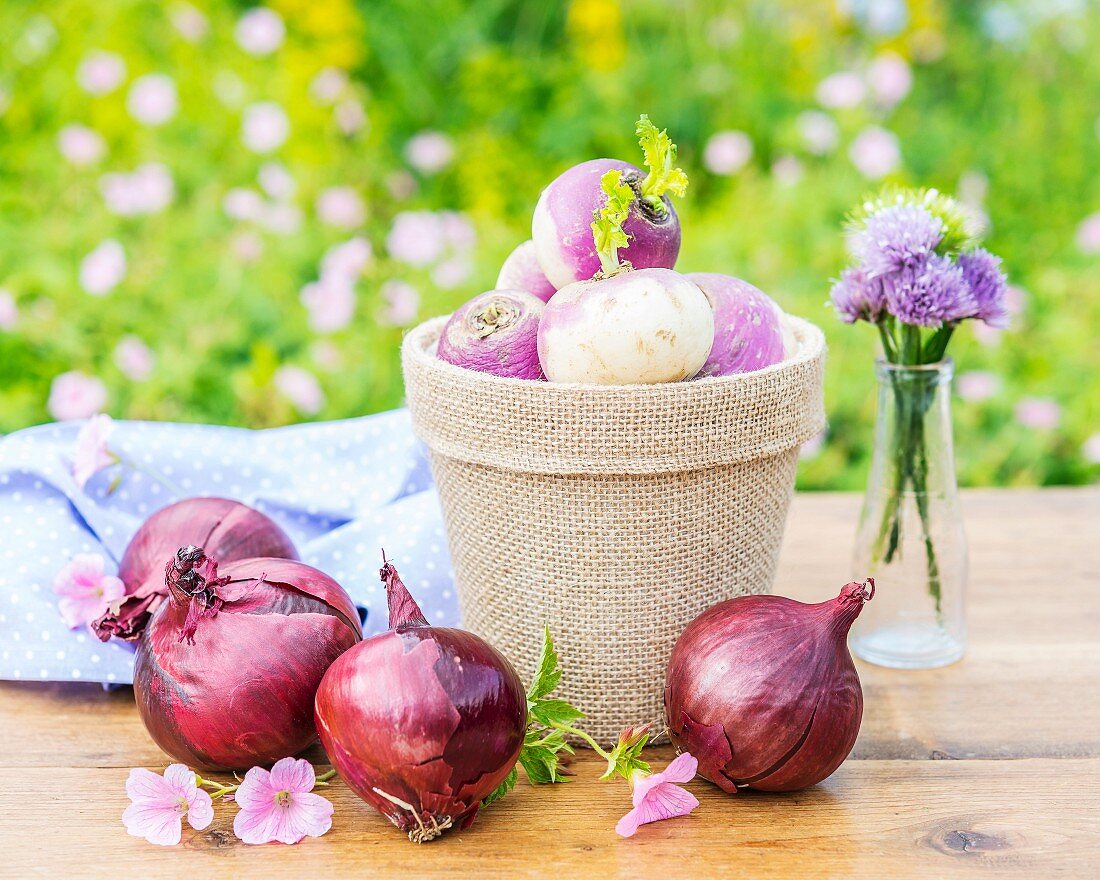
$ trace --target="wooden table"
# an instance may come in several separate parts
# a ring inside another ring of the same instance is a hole
[[[214,824],[201,834],[186,827],[180,847],[159,848],[127,835],[119,818],[127,803],[123,781],[133,765],[162,770],[167,761],[146,736],[127,690],[109,694],[90,686],[0,684],[0,721],[4,768],[0,791],[0,877],[155,877],[535,877],[831,877],[839,878],[1100,877],[1100,491],[1092,490],[967,491],[964,502],[971,547],[970,652],[960,664],[932,672],[901,672],[860,665],[867,710],[854,755],[829,780],[809,791],[783,795],[741,793],[731,798],[702,780],[690,784],[702,804],[690,817],[644,827],[632,840],[618,839],[612,827],[630,805],[625,782],[597,782],[597,762],[584,753],[575,765],[579,778],[567,785],[533,789],[521,782],[512,796],[484,812],[472,829],[417,848],[336,782],[327,792],[337,807],[332,832],[294,847],[243,845],[232,836],[232,805],[218,806]],[[800,495],[793,506],[776,591],[815,601],[832,596],[845,580],[858,498],[852,495]],[[659,767],[671,756],[668,748],[652,750]]]

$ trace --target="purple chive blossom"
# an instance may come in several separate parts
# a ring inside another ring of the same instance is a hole
[[[974,315],[993,328],[1003,329],[1008,326],[1010,317],[1006,302],[1007,286],[1006,277],[1000,269],[1001,260],[984,249],[980,248],[959,255],[957,261],[975,301],[976,307]]]
[[[972,316],[976,309],[976,304],[964,277],[962,269],[948,258],[933,254],[924,265],[915,271],[905,271],[883,279],[888,310],[903,323],[917,326],[936,327]]]
[[[854,249],[869,277],[884,276],[900,272],[918,272],[943,238],[943,222],[922,207],[903,204],[886,207],[874,213],[867,221],[864,229],[855,238]]]
[[[853,267],[845,270],[831,290],[831,301],[841,321],[851,324],[859,320],[877,322],[881,316],[885,302],[882,281],[876,278],[868,278],[861,267]]]

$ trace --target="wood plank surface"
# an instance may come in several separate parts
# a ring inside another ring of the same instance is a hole
[[[214,824],[201,834],[185,827],[182,846],[160,849],[126,834],[119,817],[128,802],[122,785],[130,766],[162,769],[168,761],[145,735],[128,690],[108,693],[89,685],[0,683],[0,766],[0,877],[488,877],[778,877],[807,878],[1100,877],[1100,490],[979,490],[963,494],[971,550],[970,651],[963,661],[940,671],[900,672],[859,664],[867,702],[863,727],[852,757],[825,783],[805,792],[781,795],[743,792],[730,798],[702,780],[690,784],[702,804],[690,817],[644,827],[630,841],[617,838],[613,825],[630,804],[625,782],[598,782],[599,763],[583,752],[575,764],[579,777],[567,785],[534,789],[521,782],[514,795],[484,812],[472,829],[416,848],[337,781],[325,793],[336,804],[333,831],[295,847],[248,847],[232,837],[233,806],[218,805]],[[858,496],[798,495],[791,514],[775,590],[811,602],[831,596],[846,578]],[[659,766],[673,755],[667,747],[651,751]],[[316,748],[307,757],[322,765],[325,756]]]

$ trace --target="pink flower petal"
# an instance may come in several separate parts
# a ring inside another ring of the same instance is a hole
[[[640,812],[638,808],[634,808],[622,817],[616,825],[616,832],[623,837],[629,837],[634,835],[640,825]]]
[[[257,811],[266,810],[274,801],[276,791],[271,782],[271,774],[266,769],[259,767],[252,767],[246,774],[235,794],[235,800],[241,806],[242,810]]]
[[[635,784],[633,792],[633,802],[636,807],[642,802],[651,790],[664,783],[685,783],[691,781],[697,773],[698,761],[689,753],[685,752],[677,757],[662,771],[641,777]]]
[[[163,775],[165,781],[176,795],[186,798],[197,789],[195,773],[184,764],[176,763],[166,768]]]
[[[190,825],[197,830],[204,830],[213,822],[214,812],[212,800],[209,793],[197,788],[188,800],[188,807],[187,818]]]
[[[334,810],[333,804],[323,797],[313,792],[293,794],[289,810],[291,822],[295,829],[309,836],[316,837],[322,836],[330,830],[332,823],[332,817]]]
[[[139,837],[144,837],[148,842],[159,845],[175,845],[180,842],[182,834],[182,819],[179,811],[155,807],[140,803],[133,803],[124,811],[123,820],[129,834]]]
[[[640,814],[639,824],[645,824],[651,822],[687,815],[699,805],[698,800],[691,793],[677,785],[670,783],[663,783],[650,791],[649,795],[637,808]]]
[[[174,794],[170,787],[160,775],[143,768],[132,768],[126,782],[126,793],[135,802],[146,802],[164,804],[173,802]]]
[[[255,845],[266,843],[272,839],[268,834],[267,825],[270,811],[262,810],[251,810],[241,809],[234,818],[234,834],[245,843]]]
[[[277,761],[272,767],[270,773],[270,785],[277,791],[300,792],[310,792],[315,784],[315,773],[309,762],[303,759],[288,757]]]

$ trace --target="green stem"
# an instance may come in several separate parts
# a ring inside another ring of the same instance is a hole
[[[585,732],[560,722],[554,722],[552,726],[556,729],[567,734],[576,736],[583,740],[601,757],[610,763],[613,761],[612,757],[609,753],[602,749],[598,743],[589,735]]]
[[[886,321],[880,321],[877,326],[886,359],[892,363],[897,363],[897,347],[890,330],[886,325]]]

